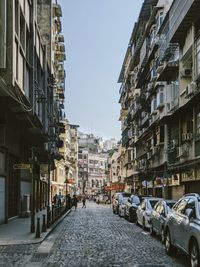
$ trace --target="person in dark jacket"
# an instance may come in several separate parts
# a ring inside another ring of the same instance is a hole
[[[86,208],[86,198],[87,197],[83,196],[82,201],[83,205],[82,208]]]
[[[78,200],[76,196],[77,195],[74,195],[72,200],[73,206],[74,206],[76,211],[77,207]]]

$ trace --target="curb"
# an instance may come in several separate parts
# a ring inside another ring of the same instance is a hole
[[[48,236],[57,226],[60,222],[64,220],[64,219],[71,211],[71,209],[70,209],[49,228],[48,227],[47,232],[42,233],[41,231],[41,234],[44,235],[40,238],[33,240],[21,240],[7,241],[3,242],[3,241],[1,242],[0,240],[0,246],[18,245],[37,244],[38,244],[44,241]]]

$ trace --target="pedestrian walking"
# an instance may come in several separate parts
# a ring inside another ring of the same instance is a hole
[[[87,197],[83,196],[82,201],[83,205],[82,208],[86,208],[86,198]]]
[[[72,202],[75,209],[76,211],[77,207],[78,200],[75,194],[73,197],[73,198]]]
[[[56,205],[57,205],[57,194],[55,194],[53,198],[53,204]]]
[[[66,199],[66,206],[68,211],[71,207],[71,201],[72,203],[70,194],[67,194]]]

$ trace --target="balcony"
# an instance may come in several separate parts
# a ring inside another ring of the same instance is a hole
[[[147,124],[148,124],[149,118],[150,118],[150,114],[148,113],[146,113],[144,117],[143,117],[141,121],[141,125],[143,126]]]
[[[54,17],[62,17],[62,10],[60,5],[58,4],[54,4],[53,7]]]
[[[185,36],[193,20],[192,19],[193,17],[195,21],[195,19],[198,15],[200,11],[200,5],[199,1],[193,0],[174,0],[174,1],[171,8],[169,12],[169,40],[173,42],[178,42],[183,44],[184,42]]]

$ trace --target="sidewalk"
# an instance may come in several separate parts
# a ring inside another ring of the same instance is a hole
[[[38,243],[42,242],[49,233],[56,227],[58,223],[64,219],[65,217],[72,210],[69,210],[60,218],[49,228],[48,228],[46,232],[42,233],[41,231],[41,237],[36,239],[35,237],[35,233],[30,233],[31,218],[17,218],[11,221],[7,224],[0,225],[0,246],[5,245],[27,244],[31,244]],[[40,231],[42,228],[42,215],[47,213],[45,209],[35,214],[35,230],[36,228],[36,222],[38,217],[40,217]]]

